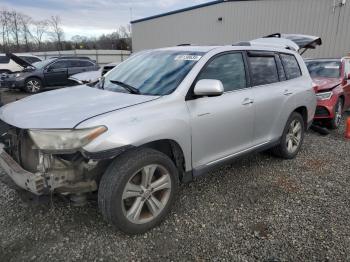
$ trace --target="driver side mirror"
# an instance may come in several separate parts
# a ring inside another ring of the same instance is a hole
[[[204,79],[197,82],[194,89],[194,94],[197,96],[221,96],[224,92],[224,88],[222,83],[220,80]]]
[[[50,66],[49,65],[46,69],[47,72],[52,72],[53,68]]]

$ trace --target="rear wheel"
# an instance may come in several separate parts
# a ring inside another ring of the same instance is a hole
[[[334,118],[329,121],[329,127],[332,129],[338,129],[340,126],[343,114],[343,100],[340,98],[335,106],[334,111]]]
[[[105,219],[112,224],[125,233],[136,234],[142,233],[152,228],[160,223],[169,212],[177,192],[178,188],[178,173],[174,164],[170,158],[163,153],[150,149],[140,149],[128,153],[116,159],[107,170],[101,179],[98,195],[98,199],[99,207]]]
[[[40,79],[36,78],[30,78],[25,81],[25,85],[24,90],[28,93],[37,93],[41,91],[43,87],[42,82]]]
[[[303,117],[297,112],[293,112],[288,120],[286,125],[279,145],[272,149],[272,151],[276,156],[287,159],[291,159],[295,158],[299,151],[303,142],[305,130],[305,126]]]

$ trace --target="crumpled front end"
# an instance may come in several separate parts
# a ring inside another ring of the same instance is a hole
[[[0,165],[4,170],[18,186],[37,195],[41,195],[48,194],[54,191],[63,194],[81,194],[96,191],[98,181],[109,162],[108,160],[90,160],[79,151],[67,154],[53,154],[47,153],[37,148],[29,135],[27,130],[17,128],[9,125],[1,120],[0,127],[1,138],[0,153]]]

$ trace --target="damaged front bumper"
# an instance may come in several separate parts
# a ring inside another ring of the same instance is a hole
[[[44,194],[47,187],[45,183],[45,179],[43,175],[39,173],[35,174],[29,172],[25,170],[3,149],[3,144],[0,147],[0,164],[9,177],[13,180],[15,184],[24,189],[36,195],[40,195]]]
[[[63,160],[51,155],[46,155],[40,154],[40,161],[38,167],[38,171],[34,173],[26,170],[11,157],[4,149],[4,145],[0,143],[0,165],[8,176],[12,179],[15,184],[21,188],[26,190],[38,196],[48,194],[54,191],[63,194],[78,194],[92,192],[97,190],[96,176],[102,170],[96,170],[99,163],[91,160],[86,163],[82,161],[76,166],[68,161]],[[83,173],[89,173],[90,175],[83,175]]]

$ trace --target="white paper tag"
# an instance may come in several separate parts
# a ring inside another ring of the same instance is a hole
[[[175,57],[175,60],[178,61],[199,61],[202,57],[203,56],[187,55],[179,55]]]

